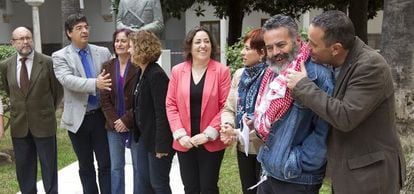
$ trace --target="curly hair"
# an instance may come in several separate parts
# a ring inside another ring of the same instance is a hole
[[[206,32],[210,40],[211,46],[211,54],[210,58],[214,58],[217,52],[217,46],[215,42],[215,41],[211,35],[211,34],[205,27],[201,26],[197,26],[188,32],[184,40],[183,44],[184,52],[184,56],[185,60],[192,60],[192,56],[191,52],[192,46],[192,42],[197,32],[202,31]]]
[[[145,64],[149,64],[157,61],[161,54],[161,43],[157,36],[152,32],[145,30],[141,30],[134,32],[130,33],[128,37],[133,44],[134,53],[131,53],[131,56],[136,63]]]

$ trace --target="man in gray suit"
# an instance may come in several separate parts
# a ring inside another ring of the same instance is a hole
[[[100,73],[102,68],[102,64],[110,59],[111,55],[107,48],[97,46],[88,43],[89,33],[89,27],[86,18],[83,14],[74,14],[69,16],[65,22],[65,28],[66,34],[71,44],[52,54],[54,69],[57,78],[64,87],[64,109],[61,121],[61,127],[68,129],[68,133],[79,162],[79,174],[83,188],[83,193],[87,194],[92,193],[98,193],[98,188],[96,182],[96,174],[94,164],[94,152],[98,165],[98,170],[99,186],[101,193],[111,193],[109,146],[108,148],[107,134],[104,127],[105,119],[99,104],[99,89],[105,89],[110,90],[111,81],[108,74],[104,72]]]
[[[37,156],[40,160],[43,184],[45,193],[58,193],[57,178],[57,172],[56,117],[55,112],[62,98],[63,92],[62,87],[57,80],[53,71],[53,64],[51,58],[33,50],[33,40],[31,31],[25,27],[18,27],[13,31],[11,43],[17,52],[9,58],[0,63],[0,68],[3,87],[10,99],[10,104],[11,108],[10,112],[11,134],[16,164],[16,170],[17,178],[21,192],[25,194],[33,194],[37,192],[36,184],[37,170]]]
[[[117,24],[117,29],[126,28],[134,31],[141,30],[148,30],[153,32],[159,35],[162,31],[164,27],[163,21],[163,17],[161,7],[160,0],[120,0],[119,5],[117,19],[116,18]]]

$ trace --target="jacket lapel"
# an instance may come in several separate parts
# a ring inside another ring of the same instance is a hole
[[[184,68],[182,73],[183,73],[182,77],[178,77],[178,79],[182,79],[182,86],[178,86],[178,88],[182,87],[183,89],[183,94],[185,94],[181,97],[185,98],[184,100],[186,108],[188,114],[189,116],[191,112],[190,109],[190,84],[192,80],[191,79],[191,62],[186,62],[186,64]],[[180,83],[179,81],[178,83]]]
[[[84,70],[83,66],[78,53],[76,52],[72,46],[68,46],[66,52],[68,57],[71,62],[75,67],[81,75],[82,77],[86,78],[86,74]]]
[[[30,75],[29,86],[28,92],[29,94],[34,85],[39,75],[43,68],[43,63],[44,63],[43,59],[41,59],[39,54],[35,52],[34,55],[33,63],[31,73]]]
[[[11,80],[7,80],[11,83],[8,84],[13,88],[10,88],[10,92],[15,91],[17,91],[18,94],[23,97],[25,96],[23,92],[20,89],[18,85],[17,78],[17,55],[16,53],[9,65],[10,70],[11,68],[10,75]],[[5,87],[7,87],[6,85]]]
[[[98,76],[101,72],[101,65],[100,54],[96,48],[92,48],[90,45],[89,47],[92,59],[92,63],[93,63],[95,73],[95,77],[99,77]]]
[[[131,81],[135,76],[137,72],[135,67],[134,67],[132,63],[130,63],[130,65],[126,73],[128,74],[124,75],[125,81],[124,88],[124,90],[126,85],[127,87],[127,83]]]
[[[202,100],[201,113],[201,119],[203,115],[203,113],[206,109],[206,106],[211,96],[212,91],[216,82],[216,66],[213,62],[213,60],[210,60],[208,64],[208,66],[206,72],[204,84]]]
[[[339,73],[338,77],[335,82],[334,95],[332,96],[337,97],[339,94],[341,88],[342,90],[342,86],[345,79],[345,77],[348,73],[352,63],[353,65],[354,61],[357,57],[355,57],[363,45],[361,40],[358,38],[356,38],[354,46],[352,47],[347,56],[344,63],[341,67],[340,73]]]

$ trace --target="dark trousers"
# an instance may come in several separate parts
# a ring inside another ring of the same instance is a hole
[[[257,190],[256,188],[249,190],[247,189],[250,187],[256,184],[260,179],[260,175],[261,167],[260,163],[256,160],[257,155],[253,155],[249,154],[247,157],[245,153],[244,153],[238,150],[237,152],[237,156],[239,172],[241,182],[242,186],[242,190],[244,194],[256,194]]]
[[[45,192],[49,194],[54,193],[58,193],[58,189],[57,182],[58,184],[57,169],[57,155],[56,136],[46,137],[38,138],[40,137],[35,137],[29,132],[27,136],[23,138],[12,138],[12,142],[15,156],[16,166],[16,172],[17,178],[19,185],[22,194],[36,194],[37,192],[36,184],[37,172],[37,157],[39,157],[41,168],[42,179]]]
[[[170,182],[169,175],[171,168],[172,159],[173,157],[173,153],[171,153],[167,156],[161,158],[157,158],[154,152],[150,152],[143,143],[138,142],[137,160],[138,172],[137,186],[138,188],[139,194],[171,194],[172,192],[170,186]]]
[[[224,150],[219,151],[215,152],[210,152],[206,150],[202,145],[201,147],[197,148],[193,148],[186,152],[177,152],[178,156],[182,181],[184,185],[184,189],[186,194],[219,194],[218,184],[219,174],[221,164],[224,154]]]
[[[266,181],[259,185],[257,190],[257,194],[318,194],[322,184],[311,185],[299,184],[291,183],[278,180],[269,176],[268,176]]]
[[[96,158],[98,166],[98,176],[100,193],[109,194],[111,193],[110,159],[108,142],[107,137],[107,133],[104,127],[105,121],[103,113],[99,110],[93,114],[85,115],[84,120],[76,134],[71,132],[68,132],[74,150],[77,156],[79,164],[79,174],[83,189],[83,194],[94,194],[98,193],[98,189],[96,181],[96,175],[94,163],[94,153]]]

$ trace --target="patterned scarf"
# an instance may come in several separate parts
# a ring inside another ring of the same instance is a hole
[[[257,95],[264,73],[267,67],[267,63],[260,63],[250,67],[246,67],[243,72],[240,79],[238,87],[238,98],[236,116],[236,128],[241,128],[241,120],[244,113],[252,115],[254,113],[254,109]]]
[[[309,56],[310,50],[307,44],[301,42],[301,47],[299,53],[293,61],[274,78],[275,74],[270,68],[267,68],[261,84],[257,98],[256,104],[256,108],[254,112],[254,124],[257,134],[261,137],[263,141],[266,141],[268,135],[270,130],[271,124],[279,120],[287,111],[290,107],[293,101],[293,99],[291,95],[291,91],[287,87],[287,83],[286,79],[287,73],[287,69],[293,69],[300,72],[300,63],[305,62]]]

